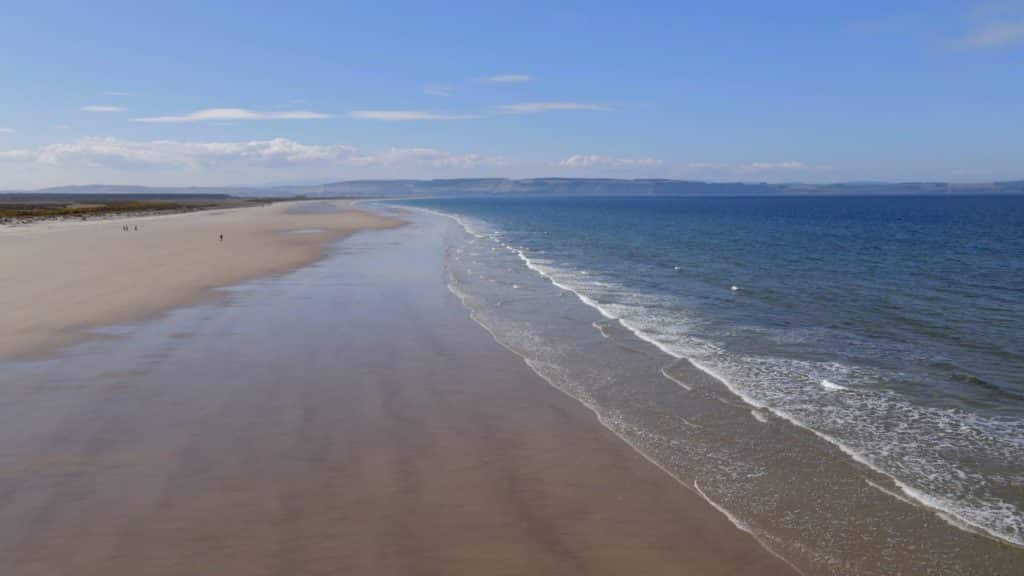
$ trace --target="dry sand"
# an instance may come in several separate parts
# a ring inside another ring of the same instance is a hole
[[[298,203],[280,203],[267,206],[167,215],[82,222],[71,221],[43,222],[17,227],[0,227],[0,342],[0,359],[43,353],[87,336],[88,328],[138,320],[167,309],[195,301],[213,288],[292,269],[320,258],[327,243],[358,230],[395,226],[397,221],[350,209],[331,213],[290,213]],[[347,203],[337,200],[339,208]]]

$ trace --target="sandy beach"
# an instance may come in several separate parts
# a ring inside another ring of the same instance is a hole
[[[85,337],[89,328],[141,319],[172,307],[187,304],[209,294],[210,289],[265,275],[283,272],[321,258],[325,244],[358,230],[395,226],[397,222],[356,210],[303,212],[300,204],[287,202],[266,206],[169,215],[89,221],[41,222],[24,226],[0,227],[0,325],[0,359],[43,353]]]
[[[0,573],[14,575],[263,574],[794,574],[793,570],[692,491],[683,487],[601,426],[593,414],[543,381],[518,357],[499,345],[468,314],[444,283],[443,219],[421,219],[407,226],[355,235],[335,245],[317,264],[241,285],[220,302],[201,302],[59,350],[54,332],[145,317],[167,306],[192,302],[210,287],[275,273],[320,258],[326,241],[366,227],[392,227],[395,220],[355,212],[288,214],[283,206],[140,221],[140,232],[121,232],[119,222],[7,231],[2,239],[4,324],[18,327],[5,333],[2,351],[8,357],[31,350],[37,358],[0,363]],[[290,235],[285,232],[312,228],[325,231]]]

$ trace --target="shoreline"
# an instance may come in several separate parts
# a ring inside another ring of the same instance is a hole
[[[158,319],[129,327],[117,340],[92,340],[47,362],[9,363],[0,387],[0,492],[19,495],[0,504],[0,553],[13,574],[71,571],[121,575],[156,570],[226,574],[363,573],[497,573],[794,574],[793,569],[603,426],[591,411],[545,382],[523,360],[490,337],[443,282],[444,246],[437,223],[414,222],[406,227],[348,238],[319,265],[247,284],[227,302],[179,309]]]
[[[766,551],[799,574],[804,574],[795,564],[777,551],[760,535],[731,512],[708,496],[695,480],[691,486],[675,473],[650,456],[639,446],[633,443],[628,437],[617,434],[614,428],[605,423],[600,412],[593,407],[584,403],[555,384],[533,365],[528,357],[506,344],[482,321],[476,316],[472,308],[466,303],[464,295],[460,294],[449,283],[448,290],[458,298],[472,320],[487,332],[496,343],[521,360],[536,376],[542,380],[553,390],[571,400],[591,414],[595,421],[617,440],[624,443],[651,466],[655,467],[678,484],[682,488],[697,496],[728,520],[737,530],[750,536]],[[665,376],[686,389],[687,385],[666,374]],[[449,216],[443,213],[431,212],[440,216]]]
[[[937,498],[915,490],[881,466],[838,439],[803,422],[786,412],[759,402],[734,384],[729,379],[697,360],[677,353],[661,342],[620,318],[609,314],[604,308],[580,292],[559,282],[550,275],[534,265],[528,256],[518,249],[517,254],[527,267],[546,279],[561,290],[574,296],[582,303],[594,310],[607,320],[617,323],[636,338],[653,346],[669,358],[687,363],[751,408],[751,415],[763,423],[767,422],[761,412],[766,412],[788,424],[807,432],[837,449],[855,463],[868,469],[891,486],[887,488],[865,477],[865,482],[877,490],[906,504],[931,513],[951,527],[970,535],[984,538],[998,545],[1021,551],[1024,547],[1020,542],[1010,540],[984,526],[972,523],[969,519],[961,517],[956,510],[944,508]],[[694,482],[694,487],[702,497],[728,517],[739,529],[749,532],[761,541],[758,536],[730,513],[705,495]],[[687,390],[691,390],[690,386],[670,374],[663,367],[662,375]],[[675,474],[664,468],[653,459],[647,459],[676,479]],[[762,542],[766,549],[775,553],[769,545]],[[689,488],[686,483],[679,481],[683,485]],[[638,447],[637,452],[643,453]]]
[[[338,211],[292,212],[305,201],[237,208],[220,208],[180,213],[87,220],[40,221],[25,225],[0,228],[0,279],[6,287],[0,294],[0,324],[11,328],[0,336],[0,360],[38,357],[89,337],[90,329],[147,319],[166,311],[200,301],[214,289],[293,270],[321,259],[330,243],[357,231],[397,226],[400,222],[351,208],[347,201],[330,202]]]
[[[527,360],[528,364],[553,387],[591,410],[606,428],[685,487],[695,486],[708,503],[721,509],[737,527],[751,533],[769,550],[813,574],[840,565],[859,573],[938,570],[942,573],[973,573],[976,569],[1002,573],[1019,559],[1019,545],[958,523],[941,509],[900,494],[905,489],[893,477],[859,461],[814,431],[764,409],[732,390],[726,381],[697,362],[673,353],[626,322],[622,322],[578,292],[533,265],[525,250],[488,227],[451,214],[418,206],[409,207],[451,221],[464,231],[468,241],[452,254],[451,288],[498,342]],[[921,543],[908,548],[895,544],[904,539]],[[746,471],[739,479],[731,472],[736,468]],[[727,463],[715,458],[729,454]],[[620,388],[609,383],[630,383]]]

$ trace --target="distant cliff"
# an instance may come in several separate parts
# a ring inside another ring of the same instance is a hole
[[[805,184],[729,183],[650,179],[626,180],[608,179],[540,178],[526,179],[374,180],[337,182],[316,186],[275,188],[279,192],[286,191],[313,196],[478,195],[507,194],[600,195],[782,196],[803,195],[946,195],[985,194],[1024,194],[1024,181],[974,184],[924,183],[846,183],[819,185]]]

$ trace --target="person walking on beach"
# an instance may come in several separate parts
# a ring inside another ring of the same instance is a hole
[[[223,234],[221,234],[219,235],[219,239],[222,243],[224,238]]]

